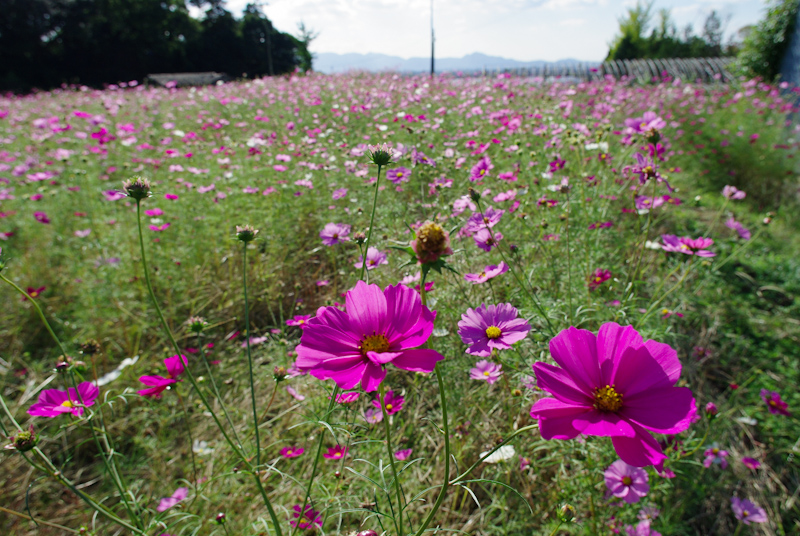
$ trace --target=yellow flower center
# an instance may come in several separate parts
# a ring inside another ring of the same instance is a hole
[[[366,356],[368,352],[372,351],[379,353],[386,352],[389,348],[390,345],[388,340],[384,335],[380,334],[381,335],[376,334],[364,338],[359,348],[361,351],[362,355]]]
[[[499,328],[495,326],[491,326],[487,328],[486,329],[486,334],[489,339],[496,339],[500,337],[502,333],[500,329],[501,328]]]
[[[396,176],[399,178],[403,177],[403,173],[401,172],[397,172]]]
[[[605,412],[617,412],[622,406],[622,399],[623,395],[617,392],[614,387],[615,386],[607,385],[604,387],[595,389],[594,394],[595,398],[594,407],[599,410]]]
[[[485,169],[481,169],[480,172],[480,174],[481,176],[485,174],[486,170]]]
[[[490,372],[488,371],[486,371],[482,374],[487,377],[490,376]]]
[[[743,510],[742,513],[743,518],[745,518],[749,516],[749,512],[747,510]]]
[[[343,455],[339,452],[338,452],[334,454],[335,458],[336,456],[337,458],[342,456]]]
[[[666,314],[665,315],[669,313],[669,310],[667,308],[663,308],[665,309],[662,309],[662,314]]]
[[[774,400],[771,400],[767,403],[771,406],[776,406],[777,404],[778,403]]]
[[[391,403],[387,403],[386,405],[386,409],[389,410],[391,410],[393,406],[392,405]]]
[[[483,278],[487,276],[486,275],[485,271],[479,274],[479,278]]]
[[[595,282],[600,283],[603,281],[602,277],[599,277],[599,276],[595,278]]]
[[[71,408],[75,406],[74,405],[71,401],[67,400],[60,404],[63,407]]]
[[[718,454],[720,449],[718,448],[713,448],[712,451],[712,453],[716,455],[717,454]]]
[[[643,172],[648,175],[650,175],[654,174],[654,170],[652,166],[647,166],[643,168]]]
[[[626,476],[622,478],[622,483],[627,486],[629,486],[632,484],[632,480],[631,477],[627,476]]]

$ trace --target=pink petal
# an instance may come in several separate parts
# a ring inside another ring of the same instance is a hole
[[[372,351],[367,352],[367,357],[373,365],[381,366],[386,364],[390,362],[397,357],[401,355],[401,352],[382,352],[380,353]]]
[[[593,410],[573,418],[573,425],[576,429],[580,430],[582,434],[590,436],[613,437],[619,436],[634,437],[636,433],[631,423],[615,413],[602,412],[597,410]]]
[[[598,332],[597,339],[597,350],[601,361],[600,364],[602,372],[603,384],[611,384],[610,380],[614,377],[612,373],[615,369],[621,358],[624,351],[629,347],[640,347],[643,343],[643,339],[635,329],[631,326],[623,327],[613,322],[602,324]]]
[[[616,436],[611,439],[616,452],[622,460],[630,465],[638,467],[645,467],[653,464],[657,470],[661,471],[663,467],[663,461],[667,459],[657,441],[646,430],[633,423],[633,427],[636,432],[636,436],[632,437]]]
[[[384,334],[387,321],[387,301],[379,286],[372,284],[368,285],[360,280],[353,289],[346,293],[346,308],[349,321],[352,326],[352,330],[363,335],[371,335],[375,332]]]
[[[585,392],[591,392],[601,384],[595,335],[592,332],[571,327],[562,331],[550,341],[550,351],[553,358],[575,381],[578,386]]]
[[[563,369],[542,362],[538,362],[533,365],[533,369],[535,373],[538,387],[548,392],[563,402],[591,406],[593,401],[592,397],[583,391]]]
[[[366,392],[371,392],[376,390],[386,375],[385,368],[371,364],[368,364],[361,380],[361,387]]]
[[[659,433],[674,434],[684,431],[690,426],[696,414],[695,400],[689,388],[667,387],[647,390],[633,397],[625,397],[620,414],[648,429]]]
[[[556,439],[565,440],[572,439],[581,433],[571,424],[576,416],[592,409],[584,406],[565,404],[553,398],[545,398],[537,401],[531,410],[531,417],[539,420],[540,434],[545,440]]]
[[[405,370],[417,372],[424,372],[428,373],[433,371],[438,361],[444,359],[443,355],[436,351],[431,349],[414,349],[403,351],[400,356],[393,360],[392,364],[398,368]]]

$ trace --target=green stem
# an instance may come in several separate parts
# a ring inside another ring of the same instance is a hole
[[[260,436],[258,428],[258,416],[254,383],[253,365],[251,353],[250,342],[249,309],[247,286],[247,243],[243,241],[243,283],[245,307],[245,317],[246,345],[249,369],[249,376],[251,395],[252,408],[254,421],[254,429],[256,445],[256,468],[260,467]]]
[[[628,292],[628,285],[631,284],[630,293],[633,294],[636,280],[638,279],[638,274],[640,267],[641,261],[644,255],[644,249],[648,238],[652,220],[653,206],[654,205],[657,188],[657,180],[653,179],[653,190],[651,200],[651,207],[648,211],[648,218],[643,240],[638,252],[636,265],[633,271],[628,277],[626,283],[626,293]],[[626,294],[625,300],[626,304],[628,300],[628,295]]]
[[[210,379],[214,393],[221,407],[226,420],[231,429],[234,436],[239,446],[243,444],[230,417],[217,386],[213,373],[210,367],[205,349],[201,339],[201,334],[198,333],[197,339],[200,350],[201,356]]]
[[[62,353],[65,357],[69,355],[66,349],[54,332],[37,302],[25,291],[0,273],[0,279],[1,279],[10,285],[32,303],[44,325],[52,337],[59,347]]]
[[[382,166],[378,165],[378,171],[376,180],[372,211],[370,220],[370,224],[363,253],[362,252],[363,263],[360,276],[360,280],[364,280],[367,266],[367,256],[371,239],[374,224],[380,180],[380,174]]]
[[[691,270],[693,265],[690,258],[690,263],[685,270],[678,282],[671,288],[660,298],[653,303],[639,321],[640,324],[643,324],[645,320],[657,307],[662,301],[674,291],[681,286],[684,281]]]
[[[550,534],[550,536],[555,536],[560,527],[562,526],[563,522],[559,521],[559,523],[558,524]]]
[[[390,463],[394,479],[394,484],[397,497],[397,511],[399,514],[395,520],[395,524],[399,536],[404,536],[403,527],[403,512],[404,508],[402,498],[402,493],[396,467],[393,450],[391,444],[391,433],[389,423],[389,416],[385,406],[385,388],[383,382],[379,386],[380,405],[382,410],[385,434]]]
[[[445,498],[449,483],[450,460],[451,454],[446,395],[440,364],[437,362],[435,370],[439,387],[443,418],[443,428],[445,439],[445,457],[444,480],[434,506],[417,532],[415,536],[421,536],[432,520]]]
[[[519,429],[512,434],[485,454],[465,471],[450,482],[450,485],[456,485],[476,467],[501,447],[509,442],[518,435],[524,432],[538,428],[538,424],[534,424],[523,427]]]
[[[236,452],[253,476],[274,526],[277,536],[282,536],[282,531],[271,503],[263,486],[260,476],[247,459],[246,455],[237,447],[228,435],[205,395],[200,388],[190,368],[186,366],[185,372],[192,386],[204,405],[211,415],[222,435],[234,452]],[[180,349],[165,319],[155,296],[150,279],[146,259],[141,222],[141,212],[140,201],[137,199],[137,222],[141,254],[142,265],[148,290],[160,321],[177,355],[181,355]]]
[[[567,205],[565,225],[566,225],[567,249],[568,285],[568,321],[571,326],[572,322],[572,317],[573,313],[572,302],[571,256],[571,245],[570,222],[569,214],[571,209],[569,188],[567,191]]]

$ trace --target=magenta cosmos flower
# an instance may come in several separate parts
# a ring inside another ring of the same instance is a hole
[[[773,414],[778,414],[786,416],[790,416],[791,414],[788,409],[788,404],[782,400],[780,394],[774,391],[770,391],[766,389],[762,389],[760,393],[761,398],[767,406],[770,413]]]
[[[518,317],[518,310],[508,303],[502,303],[497,305],[482,305],[474,310],[470,308],[462,315],[458,331],[463,343],[467,345],[466,353],[482,357],[487,357],[491,355],[492,349],[502,350],[511,348],[511,345],[525,338],[530,330],[530,326],[526,320]]]
[[[746,467],[752,470],[756,470],[761,467],[761,462],[755,458],[747,457],[743,457],[741,460],[742,464]]]
[[[477,231],[473,236],[473,238],[477,246],[485,251],[490,252],[493,247],[497,246],[498,242],[503,239],[503,235],[498,231],[491,232],[488,228],[484,228]]]
[[[323,453],[323,457],[327,459],[340,459],[346,456],[348,451],[348,447],[343,447],[339,445],[334,446],[336,447],[330,447],[324,455]]]
[[[469,180],[473,182],[479,181],[489,176],[489,172],[494,169],[494,165],[492,164],[491,159],[487,156],[483,156],[478,162],[471,170]]]
[[[187,363],[186,356],[182,354],[180,357],[176,355],[163,360],[168,373],[167,377],[157,376],[159,375],[149,376],[146,375],[139,378],[140,382],[151,387],[136,392],[141,396],[148,397],[152,397],[157,399],[161,398],[163,392],[171,385],[180,381],[176,378],[184,372],[184,367]]]
[[[767,522],[766,512],[761,508],[747,499],[740,499],[736,496],[731,498],[732,509],[736,518],[749,526],[750,523],[763,523]]]
[[[730,185],[726,185],[722,191],[722,195],[727,199],[740,200],[746,198],[746,192],[739,190],[735,187]]]
[[[80,417],[84,412],[84,407],[92,406],[99,395],[99,388],[90,382],[82,382],[77,386],[77,391],[73,388],[69,388],[67,392],[56,389],[43,390],[40,394],[37,403],[31,405],[28,411],[28,415],[47,417],[52,418],[64,413],[70,413]]]
[[[708,469],[712,465],[719,465],[723,469],[727,469],[728,463],[727,458],[729,454],[728,451],[719,448],[718,444],[714,443],[711,448],[706,449],[704,452],[704,457],[703,466]]]
[[[161,499],[157,508],[156,507],[157,512],[163,512],[173,507],[188,497],[188,488],[181,487],[176,490],[170,497],[166,497]]]
[[[304,448],[295,446],[291,447],[285,447],[280,451],[280,455],[285,458],[289,459],[298,457],[304,453]]]
[[[597,268],[592,274],[591,273],[588,281],[588,285],[590,290],[595,290],[603,283],[611,278],[611,272],[606,269],[601,269]]]
[[[307,322],[311,317],[311,315],[295,315],[292,319],[286,320],[286,325],[289,326],[298,327],[302,329],[304,328]]]
[[[470,369],[470,379],[487,381],[490,386],[497,381],[502,375],[502,365],[487,361],[488,360],[480,360],[474,368]]]
[[[366,263],[367,270],[371,270],[382,264],[388,264],[387,254],[373,247],[369,247],[367,252]],[[362,268],[364,264],[364,260],[363,255],[360,255],[358,261],[353,265],[357,268]]]
[[[410,180],[411,170],[404,167],[397,167],[399,168],[390,169],[386,171],[386,179],[395,184],[398,184],[402,182],[406,182]]]
[[[294,512],[293,516],[295,520],[290,522],[291,527],[296,527],[302,530],[313,530],[322,527],[322,518],[319,511],[314,510],[310,504],[305,507],[305,512],[300,504],[293,507]]]
[[[388,415],[393,415],[401,410],[405,399],[400,395],[395,396],[394,391],[391,390],[385,393],[383,401]],[[381,408],[381,404],[379,400],[373,400],[372,402],[373,406],[379,409]]]
[[[544,439],[573,439],[579,435],[611,437],[616,452],[623,461],[637,467],[653,465],[660,469],[666,457],[659,444],[650,433],[676,434],[687,429],[697,414],[695,400],[689,388],[674,387],[680,376],[681,366],[675,350],[668,345],[651,340],[644,341],[633,327],[624,327],[612,322],[603,325],[597,334],[572,327],[562,331],[550,341],[550,352],[558,367],[539,361],[533,367],[539,387],[555,397],[538,400],[531,410],[531,417],[538,419],[541,434]]]
[[[410,456],[413,451],[413,449],[401,449],[403,450],[399,450],[394,453],[395,458],[399,461],[406,461]]]
[[[465,274],[464,279],[475,284],[480,284],[500,275],[507,272],[509,268],[505,262],[502,262],[498,265],[490,265],[485,267],[483,271],[477,274]]]
[[[420,294],[404,285],[390,285],[383,291],[376,285],[359,281],[355,288],[348,291],[345,298],[346,313],[334,307],[321,307],[316,316],[308,321],[296,350],[298,355],[296,362],[297,367],[322,380],[333,379],[340,388],[348,390],[359,384],[367,392],[375,391],[386,374],[386,365],[391,364],[403,370],[419,372],[433,372],[436,363],[444,357],[434,350],[417,348],[426,342],[433,331],[435,314],[422,304]]]
[[[643,117],[629,118],[624,121],[625,125],[637,132],[644,133],[665,128],[667,125],[665,121],[654,112],[648,111],[643,113]]]
[[[628,464],[621,460],[617,460],[608,467],[604,473],[604,477],[606,485],[611,494],[623,500],[629,504],[638,502],[642,498],[649,492],[648,478],[647,472],[642,469]]]
[[[350,240],[349,235],[351,228],[351,226],[347,224],[327,223],[319,235],[324,245],[331,246]]]
[[[702,257],[713,257],[717,254],[706,249],[713,244],[713,239],[700,237],[695,239],[688,237],[678,237],[674,235],[662,235],[663,244],[662,249],[667,252],[678,252],[690,255],[696,255]]]

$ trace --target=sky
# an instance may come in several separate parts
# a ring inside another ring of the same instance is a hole
[[[570,58],[585,61],[602,61],[608,52],[608,45],[617,31],[619,19],[636,0],[433,0],[436,57],[461,57],[475,52],[524,61],[543,60],[551,61]],[[269,0],[262,8],[278,30],[297,35],[297,25],[300,21],[320,35],[310,46],[312,52],[357,53],[380,53],[405,58],[430,56],[430,0]],[[703,22],[712,9],[716,9],[726,23],[726,35],[733,35],[738,29],[761,19],[764,11],[764,0],[656,0],[654,12],[668,7],[679,28],[692,23],[696,34],[701,31]],[[228,0],[227,8],[238,15],[250,0]]]

